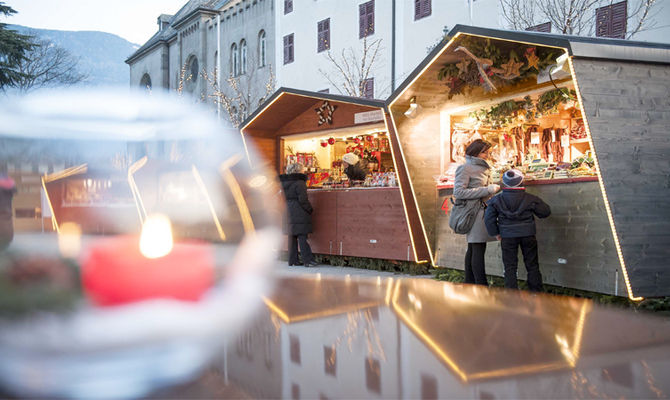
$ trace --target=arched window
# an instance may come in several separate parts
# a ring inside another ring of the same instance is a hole
[[[236,43],[233,43],[231,47],[231,66],[230,70],[233,77],[239,75],[239,61],[238,48]]]
[[[195,55],[191,55],[187,60],[185,66],[183,87],[189,92],[193,92],[196,86],[199,74],[199,63],[197,58]]]
[[[266,54],[267,50],[266,39],[266,34],[264,30],[259,31],[258,47],[258,51],[259,51],[258,57],[259,63],[259,67],[262,67],[266,65]]]
[[[142,89],[146,89],[147,91],[151,91],[152,87],[152,84],[150,76],[148,73],[145,73],[142,77],[140,82],[140,86]]]
[[[247,45],[245,40],[243,39],[240,43],[240,74],[246,74],[247,72]]]

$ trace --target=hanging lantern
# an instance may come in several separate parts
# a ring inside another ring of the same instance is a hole
[[[333,145],[335,144],[335,139],[332,137],[331,136],[328,140],[328,144]]]
[[[360,144],[361,140],[359,137],[357,137],[354,139],[354,143],[356,144]]]
[[[321,141],[320,143],[321,147],[325,147],[324,148],[328,146],[328,143],[325,141]]]

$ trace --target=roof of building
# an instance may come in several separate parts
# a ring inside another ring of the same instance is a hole
[[[609,38],[566,35],[529,31],[517,31],[477,27],[457,24],[445,37],[395,90],[387,100],[388,105],[401,94],[429,64],[434,63],[454,36],[467,35],[544,46],[564,48],[572,57],[653,63],[670,64],[670,44]]]
[[[177,34],[177,26],[196,12],[200,10],[210,11],[214,12],[234,0],[189,0],[170,20],[170,25],[166,28],[157,32],[135,52],[127,58],[125,62],[129,64],[135,59],[141,56],[160,42],[166,42]]]

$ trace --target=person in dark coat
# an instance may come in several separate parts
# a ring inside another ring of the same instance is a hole
[[[356,154],[352,153],[347,153],[342,156],[342,161],[347,165],[344,170],[345,175],[346,174],[350,181],[355,180],[365,180],[366,176],[366,172],[361,168],[360,163],[360,159]]]
[[[0,250],[3,250],[7,248],[13,239],[14,233],[12,203],[13,197],[16,192],[16,186],[14,180],[6,175],[2,174],[0,176]]]
[[[523,175],[519,170],[511,169],[503,174],[503,189],[501,194],[495,196],[488,201],[485,216],[485,222],[488,233],[501,241],[502,259],[503,257],[505,287],[517,289],[518,248],[521,248],[525,266],[527,270],[527,279],[530,291],[542,292],[542,277],[539,267],[535,220],[534,216],[545,218],[551,214],[550,206],[538,197],[527,193],[521,185],[523,181]]]
[[[487,161],[491,144],[481,139],[476,139],[467,146],[465,153],[466,162],[458,167],[455,172],[453,195],[454,199],[485,202],[500,189],[499,185],[491,183],[490,174],[490,166]],[[465,283],[471,283],[488,286],[485,270],[485,260],[486,242],[495,241],[494,237],[489,236],[484,225],[484,211],[483,206],[477,213],[474,224],[466,236],[468,245],[464,261]]]
[[[312,232],[312,221],[311,216],[313,209],[307,197],[306,183],[307,177],[304,173],[304,166],[298,162],[287,166],[287,174],[279,176],[288,209],[287,218],[285,225],[285,232],[288,236],[288,251],[289,255],[288,262],[288,266],[299,265],[298,256],[298,245],[302,257],[302,261],[306,267],[317,265],[307,239],[308,234]]]

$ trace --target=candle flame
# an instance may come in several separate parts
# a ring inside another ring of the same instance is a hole
[[[173,245],[173,241],[171,223],[167,216],[160,214],[153,214],[148,216],[143,225],[140,238],[140,250],[141,254],[148,258],[157,258],[165,256],[171,252]]]
[[[65,222],[60,228],[58,236],[58,245],[61,255],[66,258],[75,258],[78,256],[81,249],[81,236],[82,232],[81,228],[78,224],[71,222]]]

